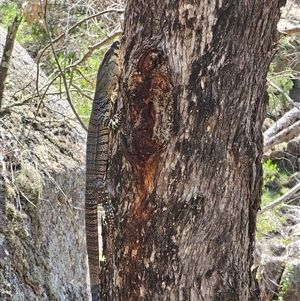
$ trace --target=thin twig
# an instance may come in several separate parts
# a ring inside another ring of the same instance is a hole
[[[106,44],[113,40],[117,37],[123,32],[120,31],[116,31],[115,33],[107,37],[98,43],[90,47],[88,52],[84,55],[82,59],[79,60],[75,63],[71,65],[66,66],[65,69],[66,71],[72,68],[72,69],[76,67],[77,67],[78,64],[83,62],[91,56],[93,52]],[[38,95],[41,100],[37,109],[38,112],[40,107],[42,100],[45,96],[51,85],[52,85],[61,75],[63,79],[61,72],[59,72],[53,77],[48,85],[47,89],[45,91],[42,96],[38,94]],[[80,70],[76,69],[78,73]],[[84,127],[85,130],[88,130],[86,129],[88,128]],[[80,120],[82,119],[79,119],[80,124],[81,124]],[[87,98],[91,99],[90,97]]]
[[[90,99],[88,100],[93,100],[90,96],[83,92],[81,88],[75,84],[73,83],[71,83],[70,86],[73,87],[74,87],[74,90],[81,95],[85,98]]]
[[[118,13],[123,13],[124,11],[125,10],[117,9],[109,9],[104,11],[103,11],[93,15],[87,17],[73,25],[69,30],[69,33],[73,31],[75,29],[80,25],[85,22],[89,20],[89,19],[96,18],[104,14],[115,12]],[[64,31],[63,33],[54,39],[40,51],[40,52],[37,59],[37,74],[36,85],[38,90],[39,72],[39,67],[41,58],[46,50],[50,47],[52,47],[54,43],[55,43],[64,37],[66,33]],[[70,67],[65,67],[65,71],[66,70],[70,69]],[[47,2],[45,5],[45,11],[47,7]],[[39,95],[39,90],[38,93]],[[44,97],[45,93],[43,96]]]
[[[279,87],[273,82],[267,78],[268,83],[275,88],[279,92],[284,95],[284,96],[291,104],[299,109],[300,109],[300,104],[295,102],[292,98],[290,98],[288,94],[282,89]]]
[[[104,40],[100,41],[100,42],[88,47],[88,52],[85,53],[83,57],[78,60],[74,63],[66,67],[66,70],[72,68],[73,68],[87,60],[94,52],[94,51],[98,49],[106,44],[111,42],[116,38],[122,33],[122,30],[116,30],[116,31],[111,34],[112,35],[107,36]]]
[[[53,54],[57,65],[61,76],[63,80],[65,91],[67,98],[69,104],[72,110],[80,124],[85,131],[87,131],[87,128],[83,121],[82,121],[73,104],[71,100],[70,94],[69,94],[67,82],[65,74],[62,69],[58,59],[57,54],[54,47],[51,36],[47,20],[46,12],[47,2],[45,6],[45,11],[43,12],[43,16],[45,23],[46,31],[48,35],[51,45],[52,52]],[[40,4],[42,8],[42,4],[41,0],[40,0]]]
[[[89,19],[96,18],[104,14],[107,14],[113,12],[119,13],[123,13],[124,11],[125,10],[117,9],[110,9],[103,11],[93,15],[89,16],[78,22],[71,27],[69,29],[69,33],[73,31],[77,27],[83,23],[89,20]],[[39,63],[40,60],[43,55],[44,52],[50,47],[51,47],[51,43],[50,43],[44,47],[41,51],[38,57],[37,62]],[[66,33],[65,32],[63,33],[54,39],[53,38],[52,43],[55,43],[64,37]]]

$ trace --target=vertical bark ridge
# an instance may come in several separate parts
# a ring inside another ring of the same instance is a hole
[[[262,141],[261,128],[266,105],[265,92],[265,79],[276,36],[276,24],[280,14],[278,1],[192,1],[147,1],[129,0],[126,8],[123,45],[125,58],[122,79],[121,92],[126,107],[127,119],[122,129],[123,153],[123,166],[113,187],[121,186],[120,191],[124,197],[118,203],[118,230],[115,234],[116,248],[116,273],[110,284],[116,288],[112,300],[185,300],[202,301],[211,300],[234,301],[257,300],[255,277],[251,271],[256,215],[261,194],[261,167]],[[119,152],[114,157],[121,157]]]

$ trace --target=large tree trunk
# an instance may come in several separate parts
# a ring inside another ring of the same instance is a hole
[[[126,118],[122,127],[119,146],[113,150],[112,165],[109,174],[110,188],[115,191],[115,205],[117,213],[117,226],[112,236],[104,234],[104,251],[107,259],[102,268],[102,300],[147,300],[202,301],[213,300],[232,301],[259,300],[254,272],[251,272],[256,216],[261,198],[262,171],[261,167],[262,141],[261,131],[267,99],[265,88],[267,71],[277,36],[276,25],[279,19],[281,0],[251,1],[183,1],[138,1],[128,0],[125,15],[124,38],[122,42],[124,62],[122,80],[119,94],[126,111]]]

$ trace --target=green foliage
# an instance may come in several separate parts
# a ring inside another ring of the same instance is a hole
[[[282,244],[286,246],[287,246],[292,242],[293,238],[291,237],[282,237],[280,238],[276,238],[275,241],[276,241],[280,244]]]
[[[285,218],[281,216],[278,215],[278,208],[276,208],[264,213],[264,214],[258,216],[257,218],[256,233],[256,237],[259,239],[263,237],[264,235],[268,235],[273,232],[285,222]]]
[[[270,65],[269,69],[268,78],[272,82],[281,89],[288,94],[293,86],[292,78],[299,77],[300,73],[300,59],[299,55],[300,47],[300,35],[294,35],[292,36],[287,36],[281,38],[278,44],[277,51],[276,55]],[[288,107],[289,104],[285,96],[281,93],[275,88],[268,84],[269,105],[268,109],[268,113],[272,116],[276,118],[282,116]]]
[[[282,109],[280,108],[286,109],[288,105],[288,102],[286,98],[283,94],[278,92],[278,90],[270,85],[269,85],[268,89],[269,101],[269,108],[272,112],[273,110],[273,115],[277,115],[276,113],[276,109]],[[289,92],[293,86],[293,83],[291,79],[292,75],[292,70],[287,70],[283,73],[279,75],[281,76],[274,74],[270,73],[269,76],[270,80],[277,86],[282,89],[285,93],[289,94]]]
[[[10,24],[15,17],[16,15],[20,15],[20,10],[15,2],[11,1],[7,3],[4,3],[6,4],[0,2],[0,8],[1,12],[0,21],[0,25],[4,27],[5,29]]]
[[[288,174],[278,163],[271,160],[266,160],[263,164],[263,173],[264,171],[263,180],[264,178],[263,189],[261,207],[265,206],[277,199],[290,189],[284,186],[287,181]],[[285,222],[285,216],[279,216],[278,211],[281,208],[278,205],[277,207],[258,216],[257,219],[257,237],[260,238],[264,235],[266,235],[274,231],[279,227]]]
[[[275,164],[272,160],[268,159],[263,163],[264,181],[265,182],[269,179],[274,179],[274,178],[277,172],[278,174],[279,169],[276,163]]]
[[[263,164],[263,188],[262,203],[261,205],[262,207],[284,194],[288,189],[284,186],[287,182],[289,174],[279,163],[268,159]]]
[[[97,69],[104,53],[105,49],[100,49],[90,53],[90,46],[106,38],[112,30],[112,26],[117,23],[110,17],[108,24],[104,24],[101,19],[88,19],[84,22],[80,22],[87,17],[86,11],[81,9],[79,5],[74,5],[67,8],[63,2],[48,3],[47,12],[47,22],[55,52],[54,56],[51,47],[47,48],[39,60],[40,66],[61,93],[61,98],[66,98],[65,89],[58,65],[59,64],[66,78],[68,91],[72,102],[79,115],[86,124],[88,123],[95,86]],[[50,38],[46,32],[45,20],[43,20],[36,6],[34,13],[25,12],[17,34],[17,40],[29,53],[33,58],[37,57],[42,49],[50,43]],[[17,4],[20,1],[6,3],[0,4],[0,8],[2,15],[0,25],[6,28],[16,15],[20,15],[21,11]],[[70,28],[79,23],[79,25],[68,31]]]
[[[291,285],[291,280],[294,273],[294,267],[293,265],[289,265],[285,267],[285,270],[280,281],[280,288],[278,293],[278,297],[272,300],[274,301],[284,301],[284,297],[286,294],[290,285]]]
[[[300,36],[296,34],[297,35],[286,36],[282,37],[279,42],[278,45],[277,50],[277,54],[271,64],[273,71],[279,74],[286,71],[287,70],[296,70],[300,71],[300,66],[299,49],[300,51],[299,42]]]
[[[33,22],[29,27],[24,17],[23,17],[18,30],[16,38],[19,43],[25,48],[26,48],[31,55],[35,57],[39,50],[47,41],[47,35],[41,23],[37,21]],[[2,14],[2,18],[0,20],[0,25],[6,29],[7,29],[16,15],[21,15],[21,11],[16,2],[10,2],[0,4],[0,10]]]

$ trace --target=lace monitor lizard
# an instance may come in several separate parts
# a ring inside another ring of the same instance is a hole
[[[106,189],[106,176],[109,145],[109,138],[110,130],[116,129],[120,125],[123,109],[119,111],[110,119],[110,104],[112,93],[117,84],[118,76],[117,71],[118,67],[117,58],[117,51],[119,48],[119,42],[114,42],[105,55],[103,60],[98,70],[96,88],[90,119],[87,138],[86,165],[86,185],[85,208],[86,239],[87,243],[88,261],[89,265],[92,301],[98,301],[100,297],[99,294],[99,258],[98,235],[98,204],[102,205],[105,212],[105,220],[108,225],[113,226],[114,222],[114,210],[108,193]]]

